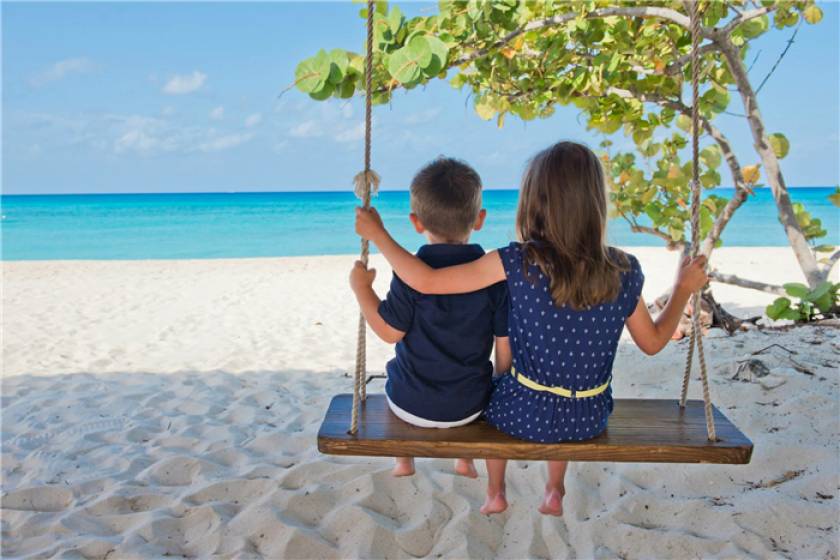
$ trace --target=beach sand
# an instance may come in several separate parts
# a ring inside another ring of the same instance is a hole
[[[827,327],[743,332],[731,338],[713,329],[706,344],[713,400],[755,443],[751,465],[729,466],[575,463],[569,469],[564,518],[545,518],[536,512],[544,483],[545,465],[515,461],[508,472],[509,511],[489,518],[479,513],[487,480],[480,461],[478,481],[454,476],[452,460],[420,459],[415,477],[393,479],[390,459],[321,456],[315,446],[316,431],[332,393],[351,391],[351,380],[344,375],[354,364],[357,310],[346,280],[353,256],[196,261],[3,262],[2,496],[2,556],[150,558],[175,555],[230,558],[472,557],[527,558],[685,558],[754,557],[837,558],[840,455],[839,331]],[[673,343],[656,357],[646,357],[626,338],[615,361],[614,394],[620,397],[678,398],[686,343]],[[723,271],[776,284],[800,277],[790,251],[782,248],[725,248],[715,252],[714,265]],[[670,285],[677,257],[659,248],[633,248],[646,273],[645,297],[650,301]],[[758,314],[773,296],[715,284],[716,298],[735,314]],[[731,380],[736,362],[770,346],[757,356],[773,370],[770,376],[750,381]],[[369,334],[368,361],[370,373],[381,373],[393,350]],[[390,274],[382,258],[374,255],[379,293],[384,295]],[[700,385],[695,374],[689,395],[699,399]],[[382,380],[373,380],[368,391],[382,392]]]

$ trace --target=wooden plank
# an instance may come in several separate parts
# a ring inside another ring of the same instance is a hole
[[[318,448],[322,453],[342,455],[439,457],[444,458],[502,458],[526,460],[555,460],[633,462],[713,463],[744,464],[749,463],[753,443],[717,409],[713,410],[719,441],[709,443],[706,433],[703,401],[689,401],[685,409],[680,409],[677,400],[617,399],[605,433],[585,442],[542,444],[523,441],[501,433],[481,420],[457,429],[424,429],[409,425],[392,414],[383,395],[369,395],[361,411],[359,432],[354,435],[348,435],[353,395],[345,394],[333,397],[318,435]]]

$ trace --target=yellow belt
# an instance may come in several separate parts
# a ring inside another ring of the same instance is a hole
[[[569,398],[582,398],[595,396],[604,392],[608,387],[611,380],[611,376],[604,384],[592,389],[580,391],[576,391],[561,387],[556,386],[552,387],[542,385],[528,378],[511,367],[511,373],[519,383],[533,390],[548,392],[561,396]]]

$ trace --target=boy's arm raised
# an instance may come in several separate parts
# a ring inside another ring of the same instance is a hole
[[[356,231],[360,236],[373,242],[389,262],[397,275],[407,284],[419,292],[427,294],[452,294],[472,292],[489,286],[505,279],[505,271],[497,251],[491,251],[475,261],[461,265],[436,269],[429,266],[399,245],[386,230],[377,211],[373,208],[368,209],[356,208]]]
[[[367,323],[380,339],[389,344],[396,344],[405,336],[405,332],[398,330],[387,323],[378,311],[381,301],[373,289],[372,284],[376,274],[376,269],[366,269],[361,261],[356,261],[351,272],[350,281],[351,288],[354,293]]]

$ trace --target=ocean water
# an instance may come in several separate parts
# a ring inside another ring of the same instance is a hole
[[[353,254],[359,251],[359,241],[353,230],[353,214],[357,201],[350,192],[290,192],[282,193],[125,194],[117,195],[8,195],[0,197],[2,260],[91,259],[188,259],[339,254]],[[742,206],[724,232],[724,246],[785,246],[786,238],[776,216],[776,210],[769,190],[761,189]],[[485,227],[471,238],[487,248],[503,246],[514,239],[514,220],[518,191],[492,191],[484,192],[484,205],[488,213]],[[381,192],[374,202],[394,236],[408,248],[415,250],[424,240],[412,230],[408,220],[409,204],[407,192]],[[830,188],[796,188],[790,190],[793,200],[803,202],[829,233],[823,242],[840,245],[840,213],[826,197],[834,191]],[[661,241],[649,235],[632,233],[624,220],[614,219],[608,224],[611,244],[625,246],[662,246]],[[716,194],[729,197],[732,189],[717,189]]]

